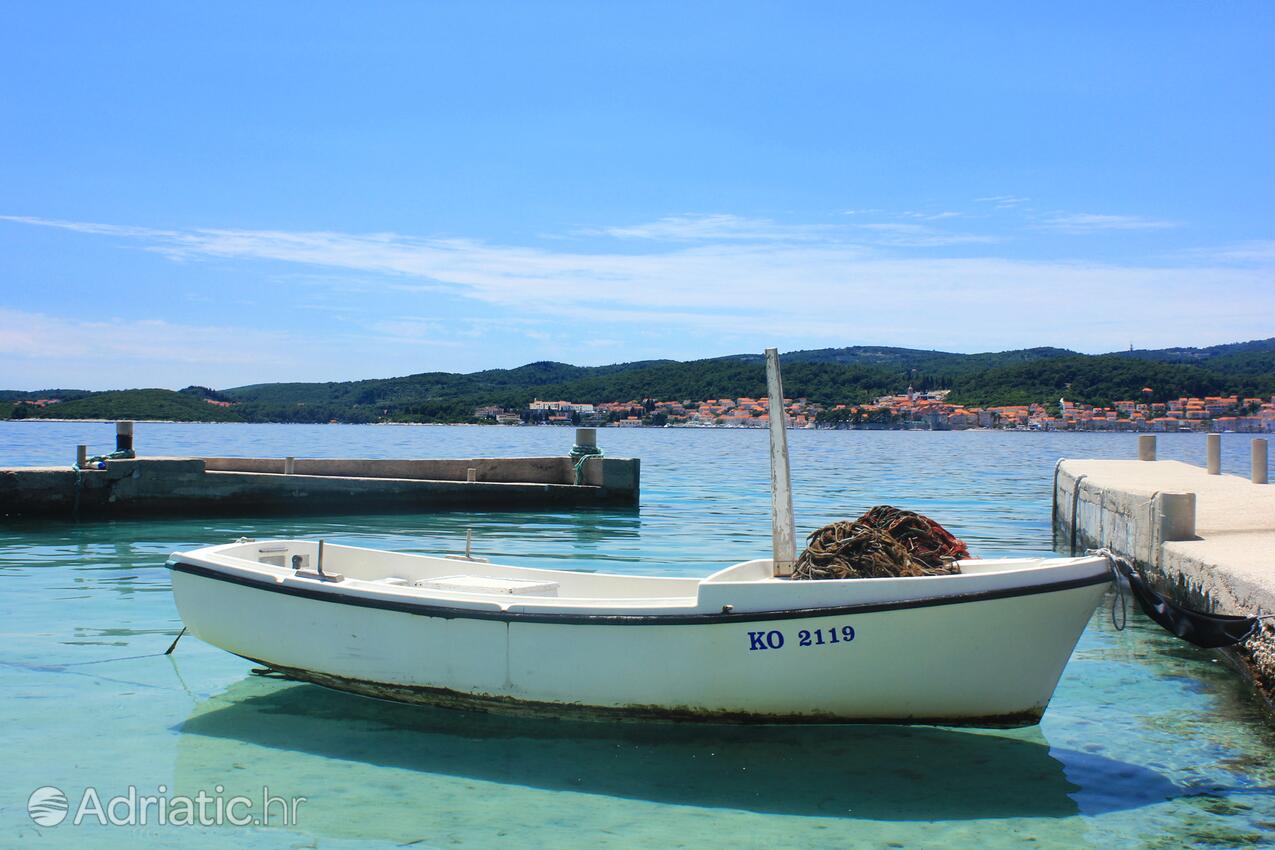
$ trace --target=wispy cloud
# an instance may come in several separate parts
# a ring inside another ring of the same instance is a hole
[[[530,339],[542,339],[534,320],[526,318],[452,318],[445,320],[411,316],[402,316],[391,319],[373,320],[366,328],[383,341],[447,347],[473,346],[474,341],[493,333]]]
[[[641,252],[582,250],[398,235],[199,228],[176,230],[10,217],[11,221],[124,240],[174,259],[268,263],[269,276],[299,273],[331,296],[362,305],[380,285],[379,316],[364,317],[357,341],[327,342],[345,360],[389,342],[414,349],[424,345],[446,348],[458,335],[455,321],[439,319],[430,306],[442,298],[472,307],[473,348],[497,341],[519,357],[566,357],[570,339],[625,339],[625,358],[723,353],[775,342],[804,347],[860,343],[919,345],[966,350],[1052,344],[1087,350],[1109,350],[1127,345],[1127,330],[1094,320],[1096,315],[1139,315],[1139,344],[1206,342],[1196,334],[1182,335],[1181,316],[1186,314],[1216,342],[1269,334],[1266,319],[1275,308],[1271,264],[1193,263],[1150,265],[1011,259],[993,256],[919,256],[913,247],[941,253],[944,246],[984,245],[989,236],[950,233],[915,221],[848,225],[834,237],[794,239],[781,226],[775,234],[751,220],[731,218],[710,223],[673,219],[701,236],[662,243],[649,236],[616,236],[623,248],[627,239],[651,239]],[[45,351],[54,339],[112,339],[104,328],[87,335],[78,325],[32,334],[20,318],[8,323],[7,351]],[[305,359],[311,350],[304,339],[233,349],[216,345],[217,329],[195,333],[208,359],[236,350],[248,357]],[[154,333],[136,322],[117,336],[145,338],[148,355],[159,359],[188,335],[185,328]],[[353,293],[341,282],[347,275],[360,283]],[[516,334],[526,345],[510,346],[503,339]],[[1236,297],[1220,300],[1212,294],[1224,288]]]
[[[0,388],[40,388],[113,389],[154,386],[176,388],[192,384],[225,387],[271,380],[337,380],[387,376],[434,369],[435,352],[459,353],[495,336],[537,342],[547,338],[533,319],[465,319],[442,321],[417,317],[363,321],[348,316],[343,322],[325,324],[320,334],[304,327],[263,329],[218,323],[210,324],[116,317],[97,321],[0,307]],[[565,333],[559,344],[573,343]]]
[[[1083,213],[1056,214],[1042,219],[1038,226],[1046,229],[1069,234],[1085,234],[1106,231],[1140,231],[1169,229],[1181,226],[1176,222],[1146,218],[1139,216]]]
[[[902,216],[912,219],[934,221],[961,217],[966,214],[960,212],[954,211],[928,212],[922,211],[905,211]]]
[[[369,329],[387,339],[419,345],[448,346],[457,346],[463,344],[458,340],[450,338],[453,329],[447,327],[443,322],[409,317],[374,322]]]
[[[272,337],[263,333],[260,338],[243,340],[243,345],[228,345],[232,328],[174,323],[161,320],[130,320],[119,318],[97,320],[57,317],[22,311],[0,308],[0,354],[53,358],[87,358],[95,356],[134,358],[149,361],[162,358],[186,365],[212,363],[247,364],[257,362],[263,357],[289,359],[286,342],[268,345]]]
[[[995,195],[980,197],[975,199],[975,203],[980,203],[989,204],[998,208],[1009,208],[1022,206],[1027,203],[1030,199],[1026,197],[1005,194],[1003,195]]]
[[[178,387],[236,375],[246,384],[262,373],[282,373],[299,365],[304,349],[290,334],[246,328],[119,317],[91,320],[0,308],[0,357],[7,386],[93,388],[152,386]]]
[[[807,242],[824,241],[836,237],[839,228],[828,225],[793,225],[777,223],[768,219],[749,218],[726,214],[692,215],[665,216],[653,222],[631,225],[587,229],[581,232],[587,235],[603,235],[623,239],[636,239],[673,242],[737,241]]]
[[[1207,261],[1248,264],[1275,264],[1275,240],[1252,240],[1212,249],[1208,249],[1192,252],[1191,256]],[[1275,280],[1271,283],[1275,287]]]
[[[872,223],[857,222],[838,225],[804,225],[782,224],[766,219],[745,218],[731,215],[680,216],[666,217],[650,223],[586,230],[585,234],[678,243],[748,243],[773,245],[787,243],[834,245],[847,252],[857,245],[860,251],[881,247],[906,248],[925,248],[997,242],[998,236],[949,232],[917,221],[939,221],[960,216],[955,212],[924,213],[908,212],[902,215],[909,221]]]
[[[1000,241],[1000,237],[978,234],[952,233],[928,226],[912,223],[887,222],[862,224],[857,226],[873,234],[871,241],[875,244],[897,247],[913,247],[926,248],[976,244],[988,244]]]

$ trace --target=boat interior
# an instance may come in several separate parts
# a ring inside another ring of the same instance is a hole
[[[349,592],[366,591],[402,596],[497,601],[503,605],[541,602],[563,604],[607,600],[631,606],[704,606],[745,590],[770,588],[771,595],[781,586],[812,591],[837,585],[861,599],[905,587],[951,588],[965,577],[1038,573],[1044,568],[1092,563],[1095,558],[1056,558],[970,559],[961,562],[962,575],[915,578],[859,579],[846,581],[794,582],[773,577],[771,559],[756,559],[729,566],[706,577],[646,576],[509,566],[462,556],[434,556],[323,544],[321,560],[319,542],[305,540],[242,541],[178,554],[180,560],[270,576],[280,582],[291,579],[312,582]]]

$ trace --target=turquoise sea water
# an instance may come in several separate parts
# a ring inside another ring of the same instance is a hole
[[[0,720],[5,753],[0,798],[0,847],[794,848],[899,847],[1241,847],[1275,845],[1275,728],[1237,677],[1212,654],[1177,642],[1134,614],[1126,632],[1113,631],[1105,608],[1096,613],[1039,728],[991,731],[896,727],[747,728],[525,721],[393,705],[250,675],[250,664],[186,637],[171,657],[160,655],[180,627],[163,564],[171,550],[249,536],[298,536],[407,551],[458,552],[470,527],[479,553],[514,564],[589,567],[649,574],[698,575],[769,551],[766,434],[756,431],[609,429],[598,433],[605,452],[643,458],[643,504],[636,510],[112,522],[4,521],[0,526]],[[999,433],[792,432],[795,508],[803,532],[881,502],[918,509],[944,522],[982,556],[1050,552],[1049,477],[1057,457],[1134,457],[1132,435]],[[144,454],[461,457],[565,453],[572,431],[542,428],[210,425],[139,424],[137,445]],[[248,795],[259,815],[263,785],[276,797],[304,796],[294,825],[281,826],[279,807],[265,826],[35,825],[27,814],[28,794],[45,785],[62,789],[75,810],[91,786],[104,803],[134,786],[138,795]],[[0,423],[0,465],[66,463],[78,442],[111,449],[112,426],[88,423]],[[1161,435],[1160,456],[1203,461],[1202,435]],[[1226,436],[1224,470],[1245,472],[1247,437]]]

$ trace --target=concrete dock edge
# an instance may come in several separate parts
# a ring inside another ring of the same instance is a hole
[[[1058,545],[1064,550],[1106,547],[1136,563],[1161,591],[1180,604],[1213,613],[1251,616],[1275,613],[1275,487],[1176,461],[1060,460],[1055,472],[1053,521]],[[1269,707],[1275,708],[1275,621],[1267,620],[1251,639],[1223,655],[1247,676]]]

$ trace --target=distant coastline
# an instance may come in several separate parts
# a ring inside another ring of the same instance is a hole
[[[789,352],[783,355],[786,417],[797,428],[932,430],[1002,429],[1006,430],[1173,432],[1225,431],[1270,432],[1275,418],[1275,338],[1200,348],[1177,348],[1088,355],[1052,347],[974,354],[869,346]],[[694,361],[657,360],[587,367],[549,361],[465,374],[426,372],[393,378],[332,382],[258,384],[218,390],[202,386],[168,389],[0,391],[0,418],[54,420],[388,424],[541,423],[611,427],[765,427],[769,422],[761,355],[742,354]]]
[[[499,425],[493,422],[345,422],[333,421],[321,423],[220,421],[131,418],[108,419],[102,418],[64,418],[43,417],[35,419],[0,420],[0,424],[113,424],[120,421],[131,421],[144,424],[179,425],[222,425],[226,426],[263,425],[291,426],[296,425],[403,427],[506,428],[510,427],[551,428],[565,428],[576,427],[571,423],[546,423],[524,424],[519,426]],[[842,427],[806,426],[801,428],[789,423],[788,430],[841,431],[899,431],[929,433],[1015,433],[1020,434],[1075,433],[1109,434],[1114,433],[1198,434],[1205,433],[1275,433],[1275,429],[1264,431],[1237,431],[1227,428],[1220,429],[1205,427],[1188,430],[1158,431],[1148,428],[1022,428],[988,427],[932,428],[870,425]],[[762,426],[669,424],[663,425],[640,424],[635,426],[621,426],[649,430],[697,430],[762,431]],[[611,428],[622,427],[602,424],[591,427]]]

